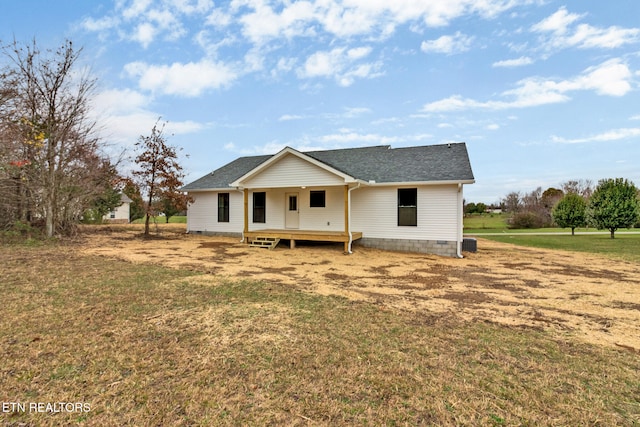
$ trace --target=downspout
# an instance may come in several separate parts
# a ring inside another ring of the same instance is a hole
[[[458,201],[457,205],[458,229],[460,231],[457,231],[458,236],[456,244],[457,249],[456,254],[457,258],[463,258],[462,251],[461,252],[462,247],[463,231],[462,233],[463,224],[460,223],[463,217],[462,214],[462,184],[458,182]]]
[[[243,226],[241,234],[241,239],[240,243],[244,243],[245,242],[244,229],[244,210],[243,213]],[[235,187],[236,191],[240,192],[242,194],[243,200],[243,211],[244,209],[244,189],[239,187]]]
[[[360,188],[360,184],[358,181],[357,186],[349,188],[348,193],[348,201],[347,199],[348,207],[348,217],[349,215],[348,221],[349,235],[348,250],[348,254],[352,254],[352,245],[353,239],[351,223],[351,191]]]

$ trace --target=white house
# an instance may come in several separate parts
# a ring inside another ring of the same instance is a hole
[[[103,217],[104,222],[119,223],[128,223],[130,219],[130,204],[132,201],[126,194],[122,193],[121,196],[121,205],[120,205],[112,210]]]
[[[259,237],[274,237],[290,240],[293,248],[296,240],[344,241],[345,252],[351,252],[353,242],[369,247],[460,256],[463,237],[463,185],[475,183],[465,143],[417,147],[395,148],[384,146],[322,151],[301,152],[287,147],[275,155],[242,157],[183,187],[192,198],[187,214],[187,232],[196,233],[241,236],[248,243]]]

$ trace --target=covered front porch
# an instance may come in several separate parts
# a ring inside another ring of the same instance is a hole
[[[354,241],[362,238],[362,232],[351,232],[351,235],[347,232],[313,230],[283,229],[267,229],[263,230],[248,231],[244,233],[244,238],[247,243],[250,243],[256,239],[261,238],[272,238],[290,240],[290,248],[294,250],[297,241],[310,241],[333,242],[344,242],[344,251],[348,253],[349,249],[350,243]]]

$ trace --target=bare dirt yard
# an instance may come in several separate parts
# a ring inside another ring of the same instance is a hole
[[[194,284],[215,286],[222,278],[259,280],[282,283],[307,292],[338,295],[351,299],[368,301],[383,308],[419,311],[442,317],[449,316],[471,322],[487,322],[552,331],[561,337],[640,352],[640,269],[638,264],[589,254],[527,248],[478,239],[478,253],[465,253],[465,259],[455,259],[412,253],[391,252],[354,246],[353,254],[343,255],[342,244],[299,244],[292,251],[284,241],[274,250],[251,248],[232,238],[184,234],[184,225],[161,226],[159,233],[146,240],[141,237],[142,225],[89,227],[81,232],[83,253],[119,258],[134,263],[152,263],[174,268],[194,270],[204,274],[192,277]]]

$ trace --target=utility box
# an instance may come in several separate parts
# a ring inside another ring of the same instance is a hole
[[[474,238],[464,238],[462,244],[462,251],[471,252],[477,252],[477,240]]]

